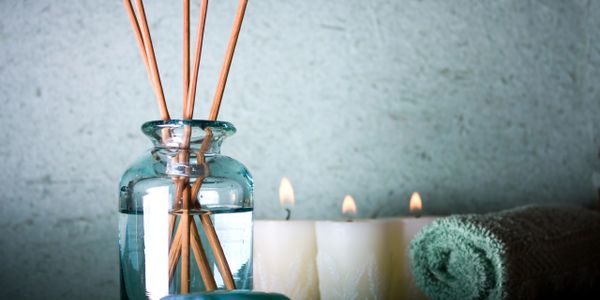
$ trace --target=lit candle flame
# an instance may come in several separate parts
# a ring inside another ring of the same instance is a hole
[[[294,193],[293,188],[291,183],[287,177],[282,177],[280,184],[279,191],[279,195],[280,203],[282,207],[293,207],[295,202]]]
[[[285,209],[287,213],[286,220],[289,220],[291,216],[291,209],[294,205],[295,201],[294,192],[291,183],[287,177],[282,177],[280,184],[279,191],[279,195],[280,203],[281,207]]]
[[[357,211],[357,209],[355,201],[351,195],[346,195],[343,201],[342,206],[342,212],[344,215],[351,216],[355,216]]]
[[[422,209],[422,200],[420,194],[417,192],[413,192],[410,199],[409,206],[410,213],[417,217],[419,217],[421,213]]]

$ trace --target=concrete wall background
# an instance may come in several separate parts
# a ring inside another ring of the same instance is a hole
[[[432,1],[255,1],[250,1],[220,116],[238,126],[238,133],[225,143],[223,152],[246,163],[256,180],[256,217],[261,218],[282,218],[276,194],[280,176],[287,175],[295,186],[297,202],[294,218],[338,218],[341,200],[347,192],[355,196],[362,217],[406,214],[409,193],[421,190],[428,213],[483,212],[535,202],[566,202],[590,206],[598,204],[593,179],[600,182],[600,85],[600,3],[593,1]],[[117,229],[117,184],[119,175],[134,158],[150,145],[138,129],[142,122],[159,116],[121,1],[0,1],[0,152],[2,163],[0,175],[0,296],[24,298],[114,298],[118,297]],[[171,113],[181,115],[180,5],[166,1],[145,1]],[[197,116],[206,117],[237,1],[211,1],[198,96]],[[193,2],[194,25],[199,1]]]

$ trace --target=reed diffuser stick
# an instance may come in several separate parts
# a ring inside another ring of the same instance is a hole
[[[206,15],[207,17],[208,0],[202,0],[200,8],[201,9],[197,27],[196,39],[195,46],[194,57],[194,61],[191,80],[187,92],[187,100],[184,106],[184,114],[183,112],[184,119],[191,119],[193,115],[196,92],[198,74],[201,57],[205,27]]]
[[[157,97],[157,101],[161,115],[161,119],[166,120],[170,120],[170,118],[163,92],[157,65],[154,56],[154,51],[151,43],[149,52],[141,32],[139,24],[130,0],[124,0],[124,5],[127,13],[139,47],[141,52],[141,55],[152,83],[153,88]],[[140,0],[137,4],[138,9],[143,21],[144,32],[147,33],[148,39],[151,42],[149,30],[145,16],[145,12],[143,7],[143,3]],[[174,226],[176,222],[176,216],[173,215],[169,215],[169,236],[172,244],[174,242],[172,236]],[[163,141],[170,137],[170,131],[166,128],[162,130]],[[151,53],[154,59],[152,65],[149,61],[147,53]],[[181,191],[181,187],[177,193],[177,199],[179,199]],[[175,242],[181,242],[177,238]]]
[[[137,14],[139,21],[142,37],[144,43],[146,55],[147,56],[154,84],[155,91],[158,96],[157,102],[158,104],[162,120],[170,120],[170,116],[167,108],[166,101],[164,95],[158,67],[155,56],[151,37],[148,25],[142,0],[136,0]]]
[[[168,225],[169,239],[169,243],[173,243],[173,239],[174,229],[176,221],[176,216],[170,213],[169,216]]]
[[[192,217],[189,216],[190,206],[190,187],[186,181],[186,191],[184,199],[184,204],[185,208],[181,218],[183,235],[181,254],[182,268],[182,279],[181,292],[185,293],[189,292],[189,248],[191,239],[192,249],[201,273],[202,279],[207,290],[212,290],[216,289],[216,284],[208,266],[208,261],[201,245],[199,235]],[[198,36],[196,42],[196,46],[194,64],[194,74],[193,81],[190,85],[189,70],[189,0],[184,0],[184,92],[183,119],[192,119],[193,115],[194,101],[198,70],[207,8],[207,1],[204,1],[201,8],[201,12],[198,24]],[[191,134],[191,126],[184,126],[183,148],[188,148]],[[184,155],[183,160],[189,164],[189,155]],[[184,286],[184,278],[187,280],[188,284]],[[195,193],[193,200],[197,202]],[[193,86],[193,96],[190,95]]]
[[[224,91],[228,75],[232,61],[237,41],[240,31],[248,0],[239,0],[238,8],[234,22],[233,28],[228,44],[223,65],[221,71],[215,94],[213,100],[211,109],[209,117],[209,120],[216,120],[219,112],[220,106]]]
[[[180,230],[180,226],[178,226],[177,232],[176,232],[171,245],[169,252],[169,283],[173,277],[174,272],[176,268],[180,255],[181,246],[182,230]]]
[[[226,287],[229,291],[235,289],[235,283],[224,253],[215,230],[211,219],[209,214],[202,214],[200,217],[202,224],[214,254],[216,262]]]
[[[173,230],[178,218],[175,212],[181,209],[181,202],[184,186],[183,181],[175,178],[173,180],[176,189],[175,196],[173,203],[172,211],[169,215],[169,232],[171,243],[177,242],[180,243],[180,241],[172,238]],[[171,163],[178,163],[180,157],[176,156],[171,159]]]
[[[137,19],[130,0],[123,0],[124,6],[126,11],[137,43],[141,53],[141,56],[145,65],[152,84],[154,84],[151,73],[150,68],[147,57],[144,43],[142,37]]]
[[[164,93],[160,84],[160,78],[156,76],[158,76],[158,69],[155,73],[153,71],[152,65],[157,63],[156,62],[152,63],[149,61],[147,53],[147,46],[144,40],[143,35],[140,30],[140,26],[132,6],[130,0],[124,0],[123,2],[135,36],[143,60],[154,91],[157,99],[157,101],[161,115],[161,119],[165,120],[169,120],[170,118],[164,97]]]
[[[189,254],[190,246],[190,224],[191,226],[190,217],[189,205],[190,201],[190,189],[186,181],[185,184],[185,188],[183,194],[183,209],[182,213],[180,217],[180,221],[182,225],[182,235],[181,258],[181,293],[189,293],[190,279],[190,271],[189,267],[190,263],[190,258]]]
[[[191,232],[190,227],[192,224],[190,214],[190,190],[187,178],[182,178],[182,183],[185,187],[182,195],[183,207],[182,213],[180,217],[180,226],[182,234],[181,247],[181,278],[180,289],[181,293],[189,293],[190,289],[190,248]],[[184,111],[186,107],[187,92],[189,84],[189,70],[190,66],[189,61],[189,40],[190,36],[189,27],[189,19],[190,15],[189,10],[189,0],[183,0],[183,66],[182,70],[183,74],[183,92],[182,90]],[[188,153],[189,141],[191,134],[191,127],[186,125],[184,129],[183,145],[184,150],[179,153],[179,157],[180,161],[189,164],[189,157]]]
[[[202,279],[205,285],[206,291],[212,291],[217,289],[216,283],[211,270],[209,266],[208,260],[204,249],[201,242],[194,218],[192,217],[190,226],[191,230],[192,248],[194,256],[201,274]]]
[[[186,102],[190,76],[190,5],[189,0],[183,0],[183,69],[182,67],[183,73],[183,106]]]

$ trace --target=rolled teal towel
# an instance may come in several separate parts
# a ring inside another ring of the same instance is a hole
[[[439,219],[418,233],[411,243],[409,255],[413,274],[417,286],[432,299],[558,299],[600,299],[600,213],[582,208],[566,206],[527,206],[502,212],[483,215],[457,215]]]
[[[196,293],[184,295],[173,295],[161,298],[163,300],[289,300],[289,298],[281,294],[277,293],[272,293],[260,292],[244,290],[235,290],[233,291],[218,291],[202,293]]]

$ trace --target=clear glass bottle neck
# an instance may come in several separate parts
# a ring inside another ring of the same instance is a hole
[[[145,123],[142,127],[142,131],[150,138],[155,148],[164,149],[168,152],[180,152],[186,149],[191,157],[201,153],[205,155],[210,155],[219,154],[221,145],[225,138],[235,133],[235,128],[231,123],[219,121],[191,120],[170,120],[168,121],[153,121]]]

